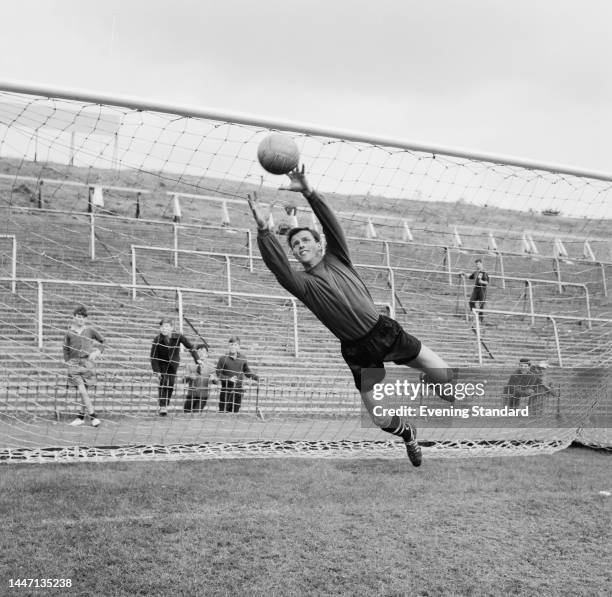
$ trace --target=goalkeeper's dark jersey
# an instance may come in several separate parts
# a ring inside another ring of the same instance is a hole
[[[286,254],[275,235],[268,229],[258,231],[258,244],[263,260],[282,286],[305,304],[332,333],[342,341],[358,340],[370,332],[378,320],[379,316],[370,293],[351,263],[347,243],[339,222],[321,195],[313,192],[308,199],[314,213],[320,222],[326,239],[326,252],[321,262],[309,270],[297,271],[292,268]]]

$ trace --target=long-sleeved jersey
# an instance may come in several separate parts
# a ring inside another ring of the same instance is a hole
[[[469,279],[474,279],[476,288],[486,289],[490,280],[489,279],[489,275],[483,270],[475,270],[469,277]]]
[[[86,358],[96,349],[103,353],[104,347],[103,348],[104,339],[94,328],[86,326],[79,331],[75,327],[71,326],[65,336],[63,346],[63,356],[65,363],[73,359]]]
[[[159,373],[167,373],[169,369],[177,370],[180,360],[180,345],[182,344],[185,348],[189,350],[195,362],[199,360],[198,354],[192,343],[183,334],[173,333],[169,336],[165,336],[158,334],[154,339],[151,348],[150,355],[151,365],[154,372]]]
[[[339,222],[321,195],[313,191],[308,199],[312,209],[321,224],[327,243],[325,255],[317,265],[307,270],[299,271],[293,269],[279,241],[271,231],[266,229],[258,231],[258,243],[264,262],[285,289],[305,304],[332,333],[342,341],[356,340],[366,335],[374,326],[378,320],[379,316],[370,293],[361,278],[352,265],[346,240]]]
[[[216,368],[216,373],[220,380],[228,379],[236,376],[238,384],[241,384],[243,378],[246,377],[258,380],[259,376],[252,371],[249,366],[247,360],[242,354],[238,353],[237,357],[233,357],[228,354],[219,358]]]

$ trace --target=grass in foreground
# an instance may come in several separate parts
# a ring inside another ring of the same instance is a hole
[[[72,589],[38,589],[44,595],[421,595],[611,595],[612,579],[605,553],[609,556],[611,500],[597,492],[610,489],[611,455],[583,449],[571,449],[549,456],[426,460],[422,469],[413,469],[407,461],[258,460],[2,466],[0,480],[0,510],[3,514],[1,538],[0,595],[29,595],[32,589],[9,589],[9,578],[72,578]]]

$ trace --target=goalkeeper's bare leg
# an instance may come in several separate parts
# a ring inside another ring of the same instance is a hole
[[[407,453],[412,464],[417,467],[422,464],[422,453],[416,438],[417,434],[416,427],[406,419],[396,415],[392,416],[386,415],[382,416],[374,414],[374,407],[381,403],[373,398],[373,389],[360,391],[362,401],[374,423],[382,430],[402,438],[406,447]],[[409,362],[408,366],[418,369],[426,376],[428,382],[439,384],[445,384],[452,383],[454,379],[454,372],[441,357],[424,345],[421,345],[421,349],[416,359]],[[454,401],[454,397],[442,397],[446,400]]]

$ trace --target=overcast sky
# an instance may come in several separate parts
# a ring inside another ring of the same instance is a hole
[[[612,173],[611,153],[612,111],[612,35],[612,3],[605,0],[440,0],[436,1],[396,0],[258,0],[97,0],[17,0],[3,3],[3,31],[0,37],[0,77],[52,84],[235,111],[404,138],[427,144],[462,147]]]

